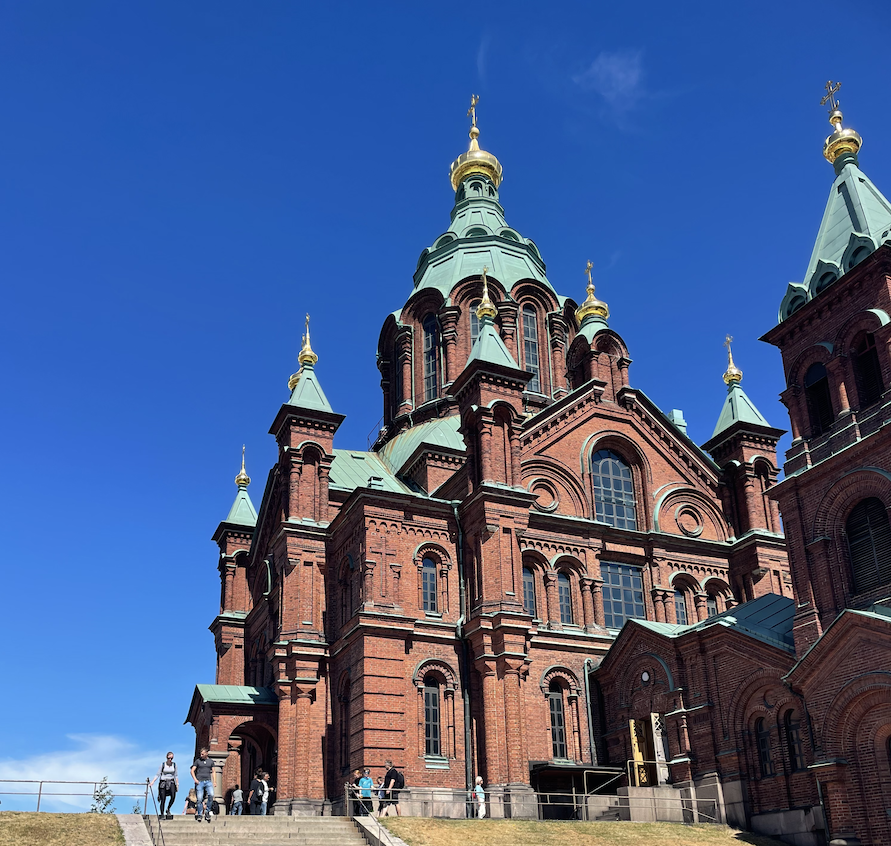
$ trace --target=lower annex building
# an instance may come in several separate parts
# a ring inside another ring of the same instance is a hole
[[[220,788],[246,783],[257,765],[269,769],[277,786],[275,813],[336,813],[351,770],[392,759],[406,776],[405,806],[422,795],[439,813],[463,816],[467,786],[484,777],[492,816],[539,816],[538,792],[696,797],[690,805],[741,827],[784,834],[799,843],[882,843],[891,841],[891,455],[887,423],[891,420],[891,205],[859,169],[860,135],[844,127],[835,100],[825,152],[837,174],[804,283],[789,285],[776,326],[763,337],[783,355],[793,440],[780,483],[775,448],[781,435],[749,401],[728,347],[727,396],[712,438],[700,447],[689,440],[681,413],[664,414],[629,379],[630,354],[589,279],[582,303],[556,293],[536,244],[508,225],[500,202],[501,164],[479,146],[474,108],[469,148],[450,167],[455,199],[450,225],[419,257],[408,302],[384,320],[378,347],[385,424],[370,451],[333,448],[342,416],[332,409],[321,386],[307,326],[298,370],[269,430],[280,448],[256,512],[242,464],[235,503],[213,537],[220,547],[221,611],[211,624],[217,651],[216,684],[198,684],[187,718],[220,766]]]

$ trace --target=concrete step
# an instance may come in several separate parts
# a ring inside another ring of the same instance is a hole
[[[164,846],[365,846],[366,842],[351,819],[344,817],[271,816],[263,817],[215,817],[211,823],[195,821],[194,817],[181,815],[171,820],[160,821]],[[157,817],[145,818],[155,845],[162,843]]]

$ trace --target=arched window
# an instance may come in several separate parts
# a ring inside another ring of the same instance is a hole
[[[424,557],[422,564],[422,607],[425,612],[438,612],[437,591],[437,564],[432,558]]]
[[[528,384],[527,390],[540,393],[541,387],[537,317],[535,309],[532,305],[525,305],[522,312],[523,324],[523,344],[524,366],[527,371],[534,375]]]
[[[479,336],[480,330],[480,322],[477,313],[477,309],[480,304],[481,300],[475,300],[470,305],[470,328],[471,346],[474,344]]]
[[[771,748],[770,731],[763,718],[759,718],[755,724],[755,731],[760,769],[762,778],[773,776],[775,772],[771,752]]]
[[[441,756],[440,692],[440,682],[433,674],[425,676],[423,692],[424,698],[425,740],[425,754],[429,756]]]
[[[557,681],[552,681],[549,686],[548,698],[549,702],[552,749],[552,758],[565,759],[567,755],[565,720],[563,697],[563,691]]]
[[[558,599],[561,624],[573,624],[571,585],[568,575],[565,572],[560,572],[557,577]]]
[[[718,608],[718,604],[716,596],[713,594],[708,594],[706,599],[707,617],[711,617],[715,616],[719,613]]]
[[[339,699],[340,709],[340,766],[342,770],[348,770],[350,761],[350,717],[351,685],[348,679],[342,687]]]
[[[632,477],[630,468],[620,457],[610,450],[599,450],[592,458],[592,471],[596,516],[597,520],[619,528],[636,529],[636,513]]]
[[[784,714],[784,722],[785,736],[790,767],[792,772],[796,772],[804,770],[806,766],[804,758],[800,729],[800,721],[794,711],[790,709]]]
[[[852,361],[860,408],[864,408],[878,401],[884,390],[880,364],[873,334],[865,333],[860,342],[855,347]]]
[[[860,593],[891,581],[891,528],[886,507],[882,501],[874,497],[863,500],[854,507],[845,523],[851,561],[854,592]]]
[[[424,375],[424,396],[425,402],[436,398],[438,393],[438,357],[439,351],[438,326],[435,315],[430,314],[423,320],[423,328],[424,348],[423,353]]]
[[[674,592],[674,600],[676,620],[677,624],[682,625],[688,625],[688,617],[686,601],[686,595],[685,591],[676,589]]]
[[[535,581],[534,572],[530,569],[524,566],[523,571],[523,598],[524,610],[533,617],[537,617],[536,610]]]
[[[825,366],[819,362],[811,365],[804,376],[804,386],[812,436],[817,436],[830,428],[834,419],[828,379]]]

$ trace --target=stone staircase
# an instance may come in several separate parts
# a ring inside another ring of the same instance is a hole
[[[161,833],[157,816],[144,817],[147,828],[155,846],[325,846],[368,846],[365,839],[352,819],[345,817],[299,816],[217,816],[211,823],[195,821],[193,816],[178,816],[160,823]]]

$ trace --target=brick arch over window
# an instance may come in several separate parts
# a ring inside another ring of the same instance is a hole
[[[418,606],[422,611],[443,614],[449,614],[449,574],[452,568],[451,558],[444,547],[436,543],[424,542],[415,549],[413,560],[418,572]],[[435,580],[435,594],[433,590],[433,585],[427,580]],[[432,562],[432,567],[426,562]]]
[[[858,729],[869,712],[876,708],[886,708],[891,719],[891,673],[877,672],[858,677],[847,683],[835,696],[830,704],[822,723],[820,735],[820,745],[822,753],[854,749],[858,748]]]
[[[646,671],[650,677],[646,684],[651,698],[676,690],[676,684],[674,675],[666,660],[655,652],[645,652],[634,656],[624,664],[623,668],[617,678],[616,686],[617,690],[621,691],[625,701],[630,703],[644,685],[641,676]]]
[[[426,757],[454,759],[457,753],[457,736],[455,694],[457,687],[457,674],[450,664],[440,659],[425,659],[417,665],[411,679],[417,692],[418,753]]]
[[[538,494],[540,500],[533,505],[537,510],[579,517],[590,518],[588,503],[582,483],[560,463],[543,457],[522,463],[522,483],[533,493]]]
[[[849,472],[836,481],[824,495],[815,512],[811,536],[804,541],[809,542],[816,538],[830,536],[837,539],[851,510],[861,500],[872,497],[882,500],[886,505],[891,502],[891,474],[879,468],[871,467],[862,467]]]
[[[592,500],[592,512],[594,519],[622,528],[643,530],[650,524],[644,507],[647,502],[644,478],[648,473],[648,465],[642,453],[637,448],[631,448],[628,441],[608,437],[598,439],[587,455],[587,466],[583,472],[587,472]]]
[[[551,683],[556,681],[572,696],[578,696],[581,688],[578,678],[572,670],[562,665],[552,665],[543,670],[539,685],[543,694],[547,695],[551,687]]]
[[[796,701],[788,689],[784,687],[780,679],[784,672],[776,668],[767,667],[759,669],[740,682],[730,698],[728,710],[728,726],[750,726],[752,715],[756,713],[773,714],[772,720],[776,721],[777,709],[784,707],[787,703]],[[770,702],[769,706],[765,705],[765,700]]]
[[[887,313],[880,309],[868,309],[853,315],[840,329],[836,336],[834,348],[838,353],[850,354],[855,338],[862,332],[876,333],[884,326],[891,322]]]
[[[654,508],[654,526],[656,531],[723,542],[728,539],[729,529],[726,517],[716,504],[698,491],[690,488],[674,488],[663,495]]]

